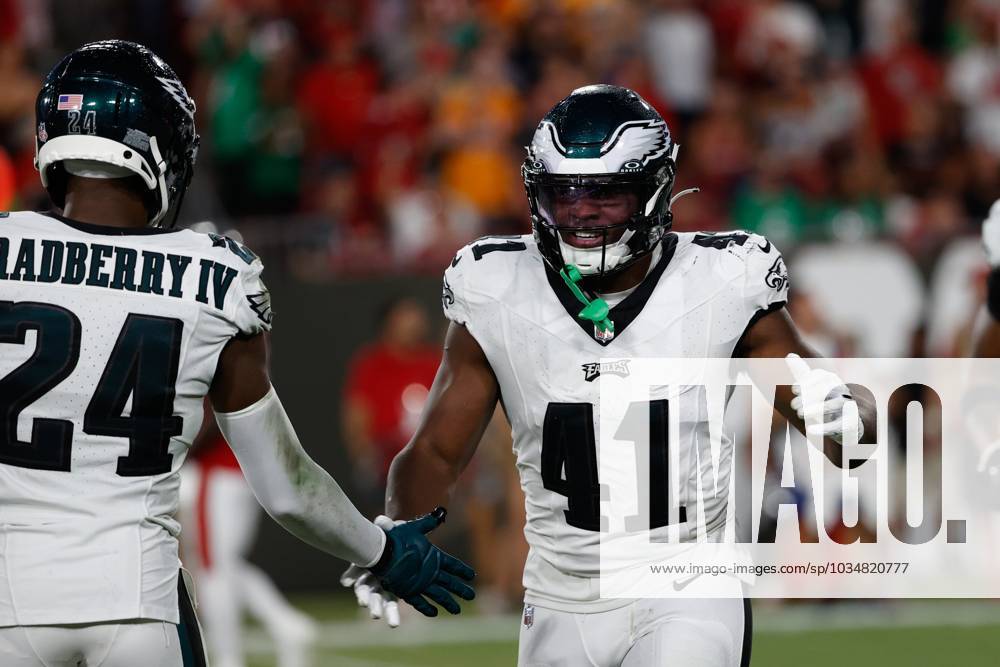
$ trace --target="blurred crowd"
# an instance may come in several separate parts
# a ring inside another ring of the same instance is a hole
[[[319,278],[350,271],[437,270],[459,245],[484,234],[524,232],[529,226],[518,166],[536,123],[554,103],[580,85],[604,81],[634,88],[664,114],[681,149],[677,189],[698,186],[702,193],[679,204],[675,224],[682,229],[744,228],[765,233],[786,252],[806,240],[887,238],[902,247],[926,275],[949,239],[972,232],[1000,191],[1000,4],[994,0],[632,0],[342,0],[0,0],[0,204],[0,208],[45,205],[32,166],[33,102],[41,77],[59,55],[91,39],[119,35],[147,43],[176,67],[198,102],[203,151],[184,220],[222,219],[258,246],[275,246],[295,271]]]

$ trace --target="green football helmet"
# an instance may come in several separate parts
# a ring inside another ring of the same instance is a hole
[[[36,165],[43,183],[55,204],[63,208],[68,174],[136,175],[142,180],[150,226],[172,226],[193,173],[199,142],[194,123],[195,104],[170,66],[143,45],[119,40],[106,40],[85,45],[63,58],[46,77],[36,102]]]
[[[535,131],[522,172],[532,218],[534,237],[545,260],[557,273],[572,264],[582,276],[605,276],[621,271],[652,251],[672,225],[670,205],[678,146],[672,140],[667,124],[657,111],[633,90],[601,83],[576,89],[546,114]]]

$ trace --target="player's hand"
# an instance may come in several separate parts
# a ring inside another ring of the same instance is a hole
[[[368,609],[371,617],[376,620],[384,618],[389,627],[394,628],[400,626],[400,615],[396,596],[385,591],[375,576],[367,570],[352,564],[341,576],[340,581],[345,587],[352,588],[360,606]]]
[[[987,219],[984,221],[982,229],[982,238],[989,264],[993,267],[1000,267],[1000,200],[996,200],[991,207]]]
[[[384,590],[375,575],[366,569],[353,564],[340,576],[340,583],[347,588],[352,588],[358,601],[359,606],[368,609],[372,618],[377,620],[384,618],[391,629],[400,626],[400,615],[396,596]],[[380,515],[373,523],[387,532],[396,526],[396,522],[384,515]]]
[[[854,409],[854,419],[849,421],[846,430],[844,416],[845,406],[854,402],[850,389],[846,385],[836,374],[822,369],[813,369],[797,354],[791,353],[786,356],[786,361],[796,384],[791,387],[795,397],[791,402],[791,406],[806,425],[806,435],[829,437],[842,445],[846,435],[851,442],[859,441],[864,433],[864,425],[859,416],[856,403]]]
[[[474,570],[466,564],[436,547],[425,535],[445,521],[446,511],[440,506],[429,514],[397,525],[388,530],[385,550],[377,563],[368,569],[377,577],[385,591],[396,595],[425,615],[432,617],[437,615],[437,609],[429,600],[435,602],[454,615],[460,613],[460,607],[452,595],[468,600],[475,599],[474,590],[465,582],[471,582],[475,575]]]

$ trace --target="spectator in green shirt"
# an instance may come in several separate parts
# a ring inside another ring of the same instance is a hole
[[[815,234],[822,239],[836,239],[850,241],[877,236],[885,232],[884,200],[885,172],[878,155],[866,154],[856,149],[835,163],[832,190],[829,197],[817,205],[814,217]]]
[[[747,230],[764,235],[780,247],[786,247],[796,244],[806,236],[809,220],[807,204],[802,194],[787,178],[777,160],[764,155],[758,162],[758,170],[744,188],[739,191],[735,199],[731,215],[734,228]]]

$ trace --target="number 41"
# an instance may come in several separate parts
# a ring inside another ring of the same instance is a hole
[[[544,415],[541,460],[541,474],[544,488],[567,497],[567,508],[564,513],[568,524],[584,530],[602,531],[600,509],[601,487],[599,482],[593,407],[591,403],[550,403]],[[668,429],[669,402],[664,399],[649,401],[649,464],[646,490],[649,496],[649,529],[659,528],[670,524],[669,434]],[[630,426],[643,411],[641,403],[631,403],[623,420],[624,436],[629,438]],[[678,507],[678,521],[686,522],[686,508]],[[627,522],[645,523],[640,516],[626,518]],[[636,453],[640,455],[638,437],[636,433]],[[639,480],[641,498],[646,495],[642,492],[643,480]]]

